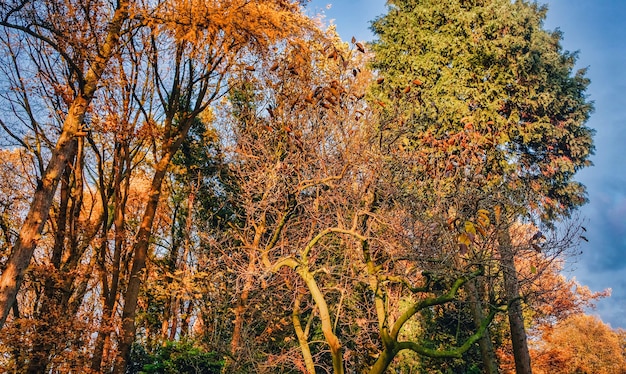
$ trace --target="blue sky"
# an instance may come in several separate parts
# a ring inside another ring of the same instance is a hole
[[[626,4],[626,0],[545,0],[538,3],[548,4],[548,15],[544,27],[551,30],[558,28],[564,33],[563,48],[570,51],[579,51],[578,67],[589,67],[588,76],[592,81],[588,91],[591,100],[595,102],[595,110],[588,124],[597,131],[595,138],[596,154],[591,158],[595,165],[580,172],[576,178],[588,187],[590,203],[581,209],[589,241],[581,244],[583,254],[570,260],[566,275],[575,276],[578,281],[596,291],[612,288],[612,296],[599,302],[596,310],[590,312],[598,315],[613,327],[626,328]],[[307,6],[312,13],[324,12],[326,22],[333,22],[342,38],[347,41],[353,36],[362,41],[369,41],[374,37],[369,30],[370,21],[386,11],[385,0],[313,0]]]

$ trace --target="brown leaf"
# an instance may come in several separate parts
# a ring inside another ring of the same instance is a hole
[[[459,243],[459,251],[461,255],[465,255],[468,251],[468,246],[465,244],[461,243],[460,245]]]

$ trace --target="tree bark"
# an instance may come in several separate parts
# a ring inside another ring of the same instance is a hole
[[[135,322],[136,310],[143,273],[146,263],[153,224],[161,194],[161,187],[164,179],[171,159],[175,150],[169,150],[158,163],[155,168],[155,172],[148,195],[148,201],[142,219],[135,245],[133,247],[134,256],[128,284],[126,292],[124,296],[124,306],[122,316],[122,327],[119,345],[114,367],[113,373],[118,374],[124,374],[130,354],[130,350],[135,337]]]
[[[527,343],[527,338],[525,330],[518,280],[514,259],[514,254],[508,229],[500,229],[498,235],[500,259],[504,277],[504,284],[505,292],[508,304],[508,315],[514,356],[516,369],[516,374],[530,374],[532,373],[530,356]]]
[[[115,52],[121,34],[123,21],[128,17],[129,0],[123,0],[118,2],[116,10],[109,26],[107,37],[92,65],[85,76],[82,92],[73,100],[63,124],[61,134],[53,151],[49,162],[36,189],[27,215],[0,279],[0,328],[2,328],[16,299],[17,293],[23,281],[25,272],[29,265],[42,231],[48,219],[50,208],[62,173],[68,161],[72,158],[74,151],[73,145],[76,134],[83,122],[85,115],[108,63]]]
[[[54,321],[58,322],[59,314],[57,310],[60,298],[59,291],[59,286],[56,279],[55,274],[48,274],[44,282],[44,287],[42,299],[38,308],[36,318],[38,321],[33,338],[33,346],[26,372],[35,374],[45,372],[48,362],[49,353],[53,346],[53,342],[50,338],[49,334]],[[67,232],[68,214],[68,209],[71,193],[72,158],[67,163],[62,176],[58,214],[56,218],[56,229],[51,261],[54,272],[60,272],[62,256],[65,245],[65,240]],[[74,139],[73,143],[74,149],[77,143]],[[77,150],[73,149],[72,154]]]
[[[306,371],[307,369],[308,374],[315,374],[315,367],[309,344],[308,339],[308,325],[305,331],[302,327],[300,320],[300,310],[301,296],[297,294],[294,303],[294,307],[292,313],[292,322],[295,330],[305,363]]]
[[[478,278],[467,283],[466,287],[469,295],[471,312],[475,327],[477,330],[479,328],[484,318],[482,302],[484,293],[479,290],[480,283]],[[499,373],[495,352],[488,328],[479,341],[479,345],[481,356],[483,363],[483,372],[486,374],[495,374]]]

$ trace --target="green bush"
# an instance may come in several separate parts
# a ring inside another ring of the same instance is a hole
[[[205,374],[220,373],[224,363],[222,358],[217,356],[215,352],[204,352],[199,347],[194,346],[192,342],[167,342],[166,344],[155,349],[151,352],[147,351],[145,347],[139,344],[134,345],[131,354],[131,362],[126,373],[133,374]]]

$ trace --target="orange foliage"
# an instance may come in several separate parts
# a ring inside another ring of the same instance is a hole
[[[576,314],[556,324],[553,328],[546,328],[543,333],[543,338],[537,345],[533,351],[533,369],[536,374],[580,373],[615,374],[626,372],[626,362],[619,334],[594,316],[582,314]]]

